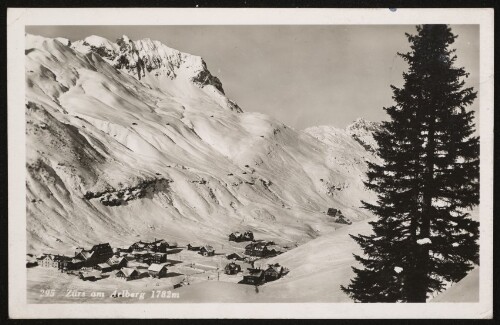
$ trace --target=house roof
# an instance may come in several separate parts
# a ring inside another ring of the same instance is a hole
[[[71,259],[71,257],[66,256],[62,255],[58,255],[46,254],[45,255],[39,258],[36,259],[41,260],[43,260],[47,258],[54,261],[70,261]]]
[[[91,258],[94,252],[92,251],[93,252],[89,251],[83,250],[78,254],[81,255],[84,259],[88,259]]]
[[[263,272],[263,270],[251,269],[249,269],[243,272],[243,276],[247,276],[258,277],[262,276]]]
[[[83,272],[82,275],[84,278],[96,277],[94,278],[101,278],[101,274],[97,271],[90,271],[88,272]]]
[[[225,256],[227,256],[227,257],[235,255],[236,256],[240,258],[244,258],[243,254],[237,253],[231,253]]]
[[[107,268],[112,267],[107,263],[101,263],[97,265],[101,268]]]
[[[148,269],[148,271],[159,272],[164,268],[167,266],[164,264],[159,264],[153,263],[153,265],[152,263]]]
[[[226,265],[226,268],[241,268],[241,266],[240,265],[233,262],[229,263]]]
[[[103,244],[98,244],[94,245],[91,249],[91,251],[94,251],[98,249],[108,248],[112,248],[111,247],[109,243],[101,243]]]
[[[209,252],[214,251],[214,248],[213,247],[209,245],[206,245],[201,248],[204,249]]]
[[[127,277],[129,277],[135,273],[137,274],[137,270],[136,270],[132,268],[122,267],[124,268],[121,268],[120,272],[121,272]]]
[[[52,259],[52,256],[50,255],[46,255],[48,254],[41,256],[36,259],[41,260],[43,260],[49,258],[47,259]]]
[[[125,257],[118,257],[115,256],[111,257],[108,261],[109,265],[110,264],[116,265],[114,264],[119,264],[124,260],[126,260]]]
[[[265,270],[267,271],[265,272],[274,271],[279,274],[283,269],[283,267],[279,265],[271,265]]]
[[[246,249],[261,250],[266,249],[268,245],[266,243],[258,242],[256,243],[252,243],[248,245],[245,247]]]

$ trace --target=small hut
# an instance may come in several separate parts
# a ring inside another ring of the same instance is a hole
[[[236,253],[232,253],[227,255],[226,254],[226,258],[229,260],[236,260],[240,261],[245,260],[245,256],[241,255],[243,254]]]
[[[102,277],[99,271],[91,271],[87,272],[80,272],[79,277],[84,281],[96,281],[102,278]]]
[[[160,278],[166,276],[167,272],[167,268],[166,264],[160,264],[152,263],[148,269],[149,275],[154,278]]]
[[[206,246],[201,247],[199,253],[204,256],[206,257],[210,256],[214,256],[215,255],[215,251],[213,247],[209,245],[204,245]]]
[[[187,246],[187,249],[191,251],[200,251],[201,247],[195,244],[193,244],[193,245],[189,243]]]
[[[110,264],[106,263],[100,263],[95,266],[95,269],[101,271],[103,273],[110,272],[114,269]]]
[[[264,272],[264,277],[266,282],[271,281],[273,281],[279,279],[284,274],[285,270],[284,268],[277,263],[275,264],[269,265],[267,269]]]
[[[116,273],[116,277],[121,278],[127,281],[136,279],[139,277],[139,273],[135,269],[131,268],[123,267]]]

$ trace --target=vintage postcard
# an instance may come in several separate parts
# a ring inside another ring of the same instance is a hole
[[[493,232],[493,9],[56,9],[8,9],[9,263],[9,309],[11,318],[492,318]]]

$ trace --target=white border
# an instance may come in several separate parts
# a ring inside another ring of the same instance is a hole
[[[164,9],[157,8],[63,9],[58,8],[30,9],[9,8],[7,12],[8,46],[8,92],[9,228],[9,316],[13,318],[243,318],[491,318],[493,313],[493,122],[493,96],[494,92],[493,71],[493,9],[398,9],[395,13],[385,9]],[[481,135],[480,214],[480,241],[480,303],[395,304],[307,303],[279,304],[274,303],[254,304],[208,303],[186,304],[26,304],[26,274],[25,270],[26,232],[25,144],[24,71],[24,25],[262,25],[377,24],[423,24],[428,23],[465,24],[480,24],[480,131]]]

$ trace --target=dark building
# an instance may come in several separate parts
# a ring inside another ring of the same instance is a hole
[[[246,241],[253,241],[254,238],[253,233],[252,231],[246,231],[245,233],[235,232],[230,234],[229,237],[229,241],[241,242]]]
[[[189,243],[187,246],[187,249],[193,251],[199,251],[201,247],[197,245],[193,245]]]
[[[226,256],[227,259],[232,260],[236,260],[240,261],[245,260],[245,257],[241,254],[235,253],[231,253]]]
[[[115,270],[118,270],[124,267],[127,267],[128,263],[128,260],[124,257],[118,257],[114,256],[109,259],[108,259],[107,263]]]
[[[151,263],[154,263],[159,264],[167,262],[167,254],[165,253],[155,253],[151,255]]]
[[[241,272],[241,266],[233,262],[230,263],[226,265],[224,270],[225,274],[232,275],[236,274],[240,272]]]
[[[256,269],[250,268],[248,270],[244,272],[243,277],[242,283],[255,285],[259,285],[263,283],[264,283],[264,271],[260,269]]]
[[[265,257],[271,255],[272,252],[269,250],[266,243],[258,242],[256,243],[252,243],[246,246],[245,249],[245,254],[247,255],[261,257]]]
[[[204,256],[213,256],[215,255],[215,251],[213,247],[209,245],[204,245],[206,246],[201,247],[199,253]]]
[[[280,278],[284,275],[286,271],[284,267],[279,265],[280,264],[272,264],[274,265],[269,265],[267,269],[264,272],[264,277],[266,282],[276,280]]]
[[[76,252],[75,253],[75,259],[80,261],[81,267],[93,267],[98,264],[106,262],[110,258],[114,255],[111,247],[109,243],[99,244],[95,245],[89,250],[82,249]]]

